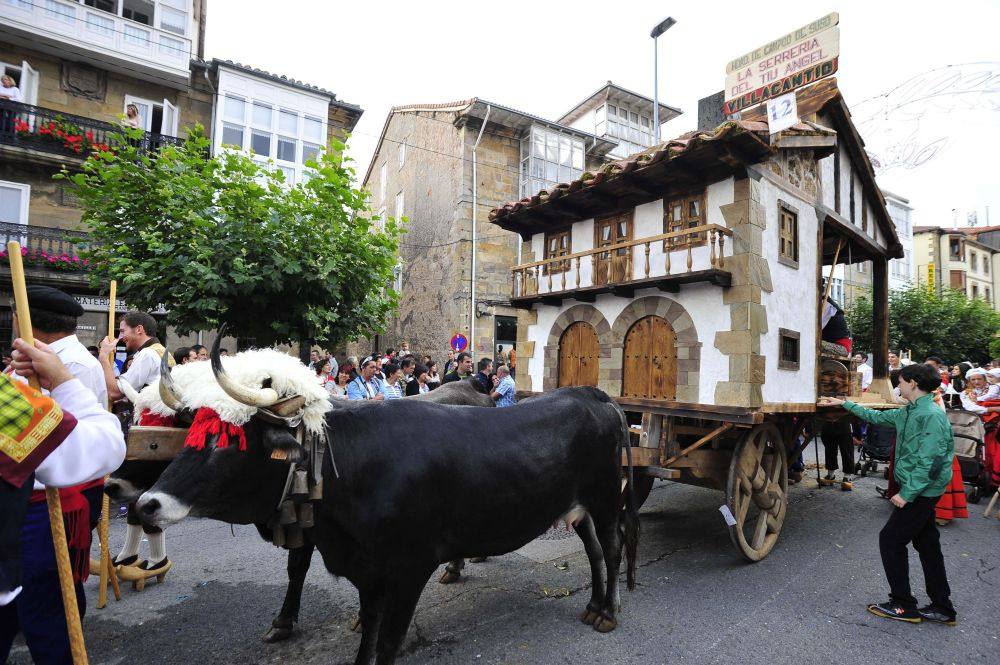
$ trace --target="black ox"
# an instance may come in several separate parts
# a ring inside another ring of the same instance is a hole
[[[602,633],[616,628],[619,602],[617,587],[623,540],[626,551],[629,589],[633,587],[639,526],[631,491],[622,507],[620,453],[629,446],[623,412],[607,395],[595,388],[565,388],[507,409],[455,407],[407,399],[357,405],[335,402],[326,419],[331,438],[322,469],[323,497],[316,507],[313,539],[329,572],[348,579],[360,590],[362,638],[355,663],[394,663],[423,587],[439,563],[470,555],[501,555],[523,546],[563,518],[573,523],[584,544],[591,565],[592,596],[581,618]],[[271,517],[284,486],[288,464],[305,456],[291,429],[255,418],[246,427],[248,447],[243,453],[233,446],[217,450],[210,440],[202,450],[187,447],[136,504],[146,520],[162,527],[191,515],[244,524],[263,524]],[[213,357],[217,378],[224,389],[231,382]],[[232,395],[244,397],[257,387],[244,387]],[[279,448],[285,461],[272,458]]]
[[[143,521],[134,504],[143,493],[152,488],[171,462],[164,461],[127,460],[106,480],[104,492],[115,502],[128,504],[128,524],[141,524],[146,532],[160,531],[157,527]],[[305,545],[289,549],[287,563],[288,585],[281,608],[263,638],[265,642],[272,643],[285,640],[292,636],[294,625],[298,620],[304,582],[310,566],[315,546],[312,541],[313,533],[309,530],[304,534]],[[441,404],[487,407],[494,407],[494,402],[474,379],[444,384],[434,391],[405,399],[426,401]],[[161,389],[161,398],[174,409],[181,409],[179,399],[170,392],[174,390],[169,381]],[[178,426],[189,426],[193,414],[178,412]],[[254,524],[268,542],[271,538],[265,523]],[[170,372],[164,362],[160,372]],[[346,407],[357,406],[346,402],[340,403]]]

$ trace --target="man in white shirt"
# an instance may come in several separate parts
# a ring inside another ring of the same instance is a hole
[[[123,318],[120,324],[120,336],[114,340],[107,337],[101,343],[99,360],[102,366],[108,395],[114,401],[124,398],[124,394],[120,388],[119,381],[126,381],[138,392],[159,377],[160,361],[165,348],[156,340],[157,326],[155,319],[150,315],[142,312],[130,311]],[[115,378],[111,357],[119,340],[124,341],[129,352],[134,354],[129,369]]]
[[[117,468],[125,458],[125,443],[118,420],[68,370],[49,347],[38,341],[36,349],[19,339],[15,341],[14,370],[23,377],[37,376],[41,386],[51,392],[49,398],[4,375],[0,376],[0,490],[0,662],[6,662],[13,639],[21,632],[36,663],[72,663],[44,492],[32,492],[29,483],[33,476],[49,487],[69,487],[102,477]],[[86,603],[82,587],[81,561],[90,557],[86,550],[78,556],[73,542],[81,515],[68,523],[67,535],[81,616],[85,613]]]
[[[868,364],[864,355],[860,353],[856,353],[853,358],[857,363],[857,371],[861,373],[861,386],[862,390],[867,390],[873,379],[873,368]]]
[[[155,319],[150,315],[142,312],[130,311],[125,314],[121,322],[119,339],[124,341],[128,350],[134,354],[128,369],[116,378],[111,358],[118,341],[106,337],[101,343],[99,360],[102,366],[106,385],[110,398],[116,401],[124,396],[119,382],[127,382],[137,393],[158,378],[161,358],[166,349],[156,339],[157,327]],[[117,567],[134,565],[150,571],[156,570],[166,572],[171,564],[167,555],[164,534],[160,527],[142,524],[134,504],[128,506],[126,537],[122,549],[113,562]],[[149,542],[150,561],[139,560],[139,549],[143,533]],[[127,412],[126,418],[131,421],[131,414]],[[168,358],[171,364],[174,359]]]

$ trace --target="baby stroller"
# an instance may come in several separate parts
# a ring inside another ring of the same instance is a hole
[[[868,425],[862,439],[857,469],[857,473],[863,477],[871,473],[877,472],[879,463],[888,464],[891,458],[892,448],[895,442],[896,433],[894,426]],[[888,466],[883,471],[883,476],[888,478]]]
[[[948,409],[947,414],[953,430],[955,453],[958,460],[964,483],[970,486],[968,501],[974,504],[991,491],[992,486],[986,465],[985,450],[985,441],[986,433],[984,423],[978,415],[961,409]]]

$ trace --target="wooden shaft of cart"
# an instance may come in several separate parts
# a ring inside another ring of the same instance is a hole
[[[102,507],[98,531],[100,547],[99,580],[99,595],[97,609],[102,609],[107,605],[108,587],[109,580],[112,586],[116,601],[120,601],[121,596],[118,579],[112,568],[109,546],[109,534],[110,500],[107,494],[102,494]],[[108,339],[113,339],[115,329],[116,281],[111,279],[109,293],[108,328]],[[109,399],[107,407],[110,412],[113,407],[113,401]]]
[[[68,551],[60,497],[57,488],[45,487],[46,496],[51,530],[53,538],[58,575],[73,662],[76,665],[86,665],[88,662]],[[34,345],[20,242],[12,241],[7,243],[7,249],[18,321],[19,336],[29,344]],[[29,383],[35,390],[39,388],[38,378],[33,376],[29,378]]]

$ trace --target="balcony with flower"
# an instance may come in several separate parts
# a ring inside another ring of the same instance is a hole
[[[9,279],[9,269],[7,243],[14,240],[21,244],[22,261],[26,271],[33,283],[45,283],[56,286],[68,283],[85,284],[88,278],[89,261],[80,255],[80,250],[89,240],[89,234],[82,232],[63,229],[11,223],[0,223],[0,242],[4,243],[0,249],[0,274]]]

